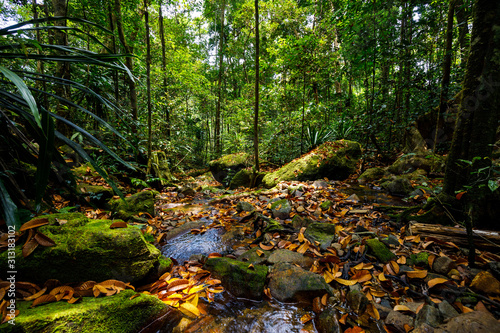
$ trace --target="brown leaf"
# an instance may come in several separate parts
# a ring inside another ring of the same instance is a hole
[[[38,231],[35,235],[34,237],[39,244],[45,247],[49,247],[54,246],[56,245],[54,241],[52,239]]]
[[[41,296],[46,292],[47,288],[46,287],[42,289],[36,293],[28,297],[24,298],[25,301],[30,301],[35,299]]]
[[[116,221],[111,224],[109,228],[111,229],[120,228],[127,228],[128,226],[128,224],[126,222],[122,221]]]
[[[67,303],[73,304],[81,300],[83,298],[81,297],[73,297],[67,301],[69,302]]]
[[[303,315],[301,318],[301,323],[304,324],[312,320],[312,316],[311,315],[307,313],[308,314]]]
[[[430,289],[431,288],[435,286],[435,285],[442,284],[449,281],[447,280],[449,279],[441,278],[436,278],[432,279],[427,283]]]
[[[313,311],[317,314],[321,313],[323,306],[322,306],[320,297],[315,297],[313,300]]]
[[[54,295],[46,294],[48,295],[43,295],[35,299],[31,306],[32,307],[34,307],[41,304],[55,302],[57,301],[56,297]]]
[[[427,270],[417,270],[415,271],[409,271],[405,272],[408,278],[412,279],[413,278],[417,278],[421,279],[426,277],[428,273]]]
[[[268,250],[268,251],[273,249],[274,247],[274,245],[264,245],[263,243],[259,243],[260,248],[264,250]]]
[[[24,258],[28,257],[38,246],[39,244],[34,237],[31,240],[23,245],[22,252]]]
[[[19,232],[21,232],[30,229],[39,227],[44,225],[49,224],[49,222],[48,218],[37,218],[23,224],[19,230]]]

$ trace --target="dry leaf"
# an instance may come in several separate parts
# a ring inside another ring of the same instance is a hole
[[[41,296],[46,292],[47,288],[45,287],[36,293],[28,297],[24,298],[25,301],[30,301],[35,299]],[[1,298],[0,296],[0,300],[4,297],[2,296]]]
[[[442,284],[450,280],[443,278],[435,278],[433,279],[432,279],[427,283],[430,289],[431,288],[435,286],[435,285]]]
[[[24,258],[28,257],[38,246],[39,244],[36,240],[35,238],[31,238],[29,242],[25,243],[22,248],[22,254]]]
[[[349,286],[354,285],[358,282],[357,281],[341,279],[342,278],[335,278],[334,280],[339,283],[343,285]]]
[[[409,271],[405,272],[408,278],[417,278],[421,279],[426,277],[428,273],[428,271],[426,270],[418,270],[414,271]]]
[[[405,305],[397,305],[392,309],[395,311],[407,311],[412,312],[410,308]]]
[[[48,218],[39,218],[32,220],[25,223],[20,227],[19,232],[21,232],[32,228],[36,228],[41,226],[49,224],[49,222]]]
[[[37,231],[34,237],[39,244],[45,247],[49,247],[54,246],[56,245],[54,241],[52,239],[38,231]]]
[[[116,221],[111,224],[109,228],[111,229],[120,228],[127,228],[128,226],[128,224],[126,222],[122,221]]]
[[[273,249],[274,247],[274,245],[264,245],[263,243],[259,243],[260,248],[264,250],[267,250],[268,251]]]
[[[31,306],[32,307],[34,307],[41,304],[55,302],[57,301],[56,297],[54,295],[46,294],[48,295],[43,295],[35,299]]]
[[[312,321],[312,316],[310,314],[306,314],[302,316],[301,319],[300,318],[302,324],[304,324],[310,321],[311,319]]]

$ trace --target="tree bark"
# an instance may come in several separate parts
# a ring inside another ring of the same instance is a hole
[[[147,174],[150,174],[151,169],[152,139],[152,116],[151,93],[151,84],[150,80],[151,64],[151,56],[150,33],[149,20],[148,1],[144,0],[144,15],[145,19],[146,39],[146,46],[147,50],[146,61],[146,69],[147,91],[147,105],[148,113],[147,117],[148,121],[148,155]]]
[[[227,1],[223,0],[221,10],[221,28],[219,36],[219,62],[218,85],[218,96],[216,108],[215,121],[215,131],[214,135],[215,143],[215,149],[216,157],[220,157],[222,152],[220,139],[221,125],[221,102],[222,92],[223,56],[224,32],[224,25],[225,7]]]
[[[162,53],[162,64],[161,66],[163,78],[163,97],[168,98],[167,90],[168,88],[167,84],[166,61],[166,46],[165,41],[164,22],[161,5],[162,4],[160,1],[159,16],[159,24],[160,34]],[[166,132],[166,136],[169,140],[171,136],[170,121],[170,113],[166,99],[165,102],[165,120],[167,125]]]
[[[255,100],[254,123],[254,144],[255,170],[254,181],[260,169],[259,162],[259,135],[258,131],[259,129],[258,125],[259,113],[259,50],[259,42],[259,7],[258,0],[255,0],[255,36],[256,34],[255,41],[256,46],[255,59]]]

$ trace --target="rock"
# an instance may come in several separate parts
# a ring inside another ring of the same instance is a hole
[[[167,185],[176,179],[175,178],[170,171],[167,156],[165,152],[161,151],[152,151],[151,156],[152,163],[151,163],[153,175],[159,180],[160,185],[164,186]]]
[[[273,217],[278,218],[282,220],[289,218],[289,215],[292,209],[289,201],[285,199],[281,199],[281,200],[274,201],[271,205],[271,212],[272,210]]]
[[[0,331],[5,333],[26,332],[38,332],[42,333],[59,332],[96,332],[100,331],[110,333],[134,333],[140,331],[154,320],[164,316],[158,323],[162,328],[172,329],[181,318],[180,312],[166,305],[156,297],[142,294],[136,298],[130,299],[136,293],[132,290],[125,290],[116,295],[96,298],[92,297],[85,297],[78,303],[70,304],[65,301],[54,302],[31,308],[32,301],[16,301],[16,308],[20,311],[20,315],[15,318],[15,326],[8,323],[0,325]]]
[[[357,178],[358,182],[363,183],[373,182],[374,181],[379,180],[389,175],[389,173],[383,168],[378,167],[374,167],[366,170]]]
[[[363,314],[366,309],[366,308],[369,303],[369,301],[365,295],[362,291],[351,290],[347,295],[346,300],[351,309],[355,313],[359,315]]]
[[[423,323],[421,324],[413,330],[412,329],[411,333],[433,333],[436,331],[435,328],[425,323]]]
[[[427,173],[434,172],[434,173],[443,171],[445,166],[445,159],[441,156],[429,153],[420,153],[418,154],[410,154],[404,155],[395,161],[388,169],[388,171],[394,174],[400,175],[401,174],[411,173],[418,169],[424,169]]]
[[[444,319],[445,320],[458,316],[459,314],[457,311],[448,301],[444,300],[442,302],[438,304],[438,308]]]
[[[296,210],[297,210],[298,213],[301,213],[305,211],[305,209],[303,205],[299,205],[301,206],[298,206]]]
[[[252,176],[252,171],[248,169],[240,169],[234,176],[231,180],[229,184],[229,189],[236,189],[239,187],[249,187],[251,186]]]
[[[304,301],[310,302],[314,297],[323,296],[326,292],[333,296],[334,292],[332,287],[327,284],[322,276],[303,269],[288,263],[278,263],[272,267],[271,271],[269,274],[269,286],[272,296],[281,302]]]
[[[321,250],[326,250],[331,244],[335,239],[336,236],[335,231],[335,225],[333,224],[317,222],[312,222],[306,229],[304,235],[310,242],[314,244],[319,241]]]
[[[351,194],[347,199],[346,197],[346,201],[348,201],[359,202],[360,200],[360,198],[355,194]]]
[[[476,291],[488,294],[500,294],[500,283],[490,272],[486,271],[482,271],[476,275],[471,283],[470,288]]]
[[[421,309],[416,316],[415,321],[415,326],[417,327],[425,323],[433,327],[437,327],[439,325],[443,322],[443,318],[440,312],[436,307],[426,304]]]
[[[411,182],[406,178],[398,176],[393,176],[392,179],[385,182],[381,184],[382,189],[383,188],[392,195],[401,196],[406,196],[410,194],[408,193],[411,193],[413,189]]]
[[[496,279],[500,279],[500,262],[494,261],[490,261],[492,262],[487,263],[488,270],[491,272]]]
[[[338,243],[335,243],[331,244],[331,247],[335,249],[336,250],[337,256],[342,256],[344,255],[344,251],[342,247],[342,244]]]
[[[195,189],[189,186],[183,186],[178,190],[178,194],[179,193],[185,196],[189,196],[193,197],[196,193]]]
[[[397,237],[393,234],[389,234],[389,236],[385,238],[381,239],[381,240],[385,245],[389,246],[393,245],[392,246],[396,247],[400,246],[400,244]]]
[[[384,320],[386,319],[388,315],[392,310],[390,307],[387,307],[381,304],[379,304],[375,303],[375,307],[379,313],[381,319]]]
[[[108,203],[111,209],[115,214],[116,218],[127,220],[140,213],[147,213],[151,216],[155,216],[154,206],[155,202],[155,198],[158,193],[157,191],[148,190],[142,191],[125,198],[125,201],[118,199],[111,199]]]
[[[243,153],[236,153],[223,156],[217,160],[213,160],[209,162],[209,167],[212,174],[215,179],[219,182],[227,186],[236,173],[242,169],[247,167],[252,164],[252,158],[249,154]]]
[[[455,262],[450,258],[446,256],[440,256],[434,260],[432,267],[435,272],[439,274],[446,275],[447,275],[450,270],[456,268],[457,266]]]
[[[313,221],[307,218],[304,218],[299,215],[295,215],[292,219],[292,225],[294,229],[300,230],[302,227],[306,227],[315,221]],[[297,210],[298,212],[298,209]]]
[[[403,332],[406,332],[405,327],[405,325],[408,325],[409,327],[413,327],[413,319],[411,316],[405,315],[398,311],[391,311],[387,316],[386,320],[385,318],[385,323],[388,325],[393,325],[398,329]]]
[[[366,240],[366,244],[369,248],[370,249],[372,254],[380,261],[384,263],[388,262],[396,257],[384,244],[374,237],[373,239],[368,239]]]
[[[344,140],[327,142],[318,147],[300,158],[296,159],[274,172],[268,174],[264,177],[262,182],[265,187],[270,188],[282,181],[293,180],[312,180],[325,177],[342,180],[346,178],[355,171],[356,164],[361,155],[361,145],[356,142]]]
[[[103,203],[110,199],[113,195],[113,190],[109,187],[104,186],[100,185],[90,185],[86,183],[81,183],[76,186],[77,192],[85,197],[87,197],[89,202],[93,204],[97,204],[98,205]]]
[[[408,153],[411,152],[420,152],[424,153],[427,149],[427,143],[418,129],[415,125],[409,127],[405,130],[404,137],[404,151]]]
[[[246,212],[251,212],[255,210],[255,207],[251,204],[248,202],[244,201],[239,201],[236,207],[236,210],[239,212],[245,211]]]
[[[107,220],[90,220],[80,213],[70,213],[68,214],[55,214],[43,216],[49,219],[50,223],[37,229],[55,242],[55,246],[47,247],[38,246],[28,257],[24,258],[22,254],[22,243],[16,247],[16,261],[17,279],[21,281],[28,281],[42,284],[49,279],[57,279],[63,283],[70,283],[90,280],[99,281],[110,279],[115,279],[127,282],[137,282],[149,276],[153,277],[158,274],[159,266],[165,266],[171,259],[166,259],[160,262],[161,255],[159,250],[145,240],[139,228],[133,227],[110,229],[110,225],[115,221]],[[0,267],[7,267],[7,252],[2,252],[0,256]],[[68,221],[59,226],[58,221]]]
[[[472,311],[474,312],[465,313],[451,319],[445,324],[438,326],[435,331],[437,333],[453,332],[454,333],[468,333],[472,332],[477,333],[487,333],[500,332],[500,323],[493,317],[489,314],[479,311]]]
[[[327,188],[329,185],[326,181],[322,180],[315,180],[312,185],[316,188]]]
[[[338,312],[335,308],[329,306],[315,318],[316,327],[319,333],[343,333],[341,326],[338,320],[340,316]]]
[[[267,260],[267,262],[273,265],[281,262],[285,263],[289,263],[293,264],[298,265],[304,269],[309,269],[312,265],[314,263],[314,259],[299,253],[295,252],[285,249],[278,249],[273,251]]]
[[[258,247],[254,247],[241,255],[237,257],[238,260],[248,264],[260,265],[265,263],[271,254],[273,252],[269,251],[263,250]],[[258,254],[257,251],[262,251],[261,255]]]
[[[268,268],[262,265],[254,265],[253,268],[249,268],[249,264],[240,261],[227,258],[209,258],[203,267],[213,273],[213,276],[221,280],[224,287],[232,294],[237,297],[242,297],[259,300],[262,299]]]
[[[331,206],[332,208],[333,204],[330,200],[326,200],[319,205],[321,206],[319,206],[322,211],[327,211]]]
[[[414,265],[422,267],[426,267],[429,265],[428,262],[429,253],[427,252],[421,252],[417,254],[411,254],[410,257],[407,262],[409,266],[414,266]]]

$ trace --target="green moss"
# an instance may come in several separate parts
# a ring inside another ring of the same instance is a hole
[[[284,226],[277,221],[273,219],[269,219],[265,228],[264,229],[264,233],[268,233],[280,232],[284,230]]]
[[[155,214],[154,209],[155,198],[158,193],[157,191],[154,191],[142,191],[125,198],[125,201],[118,199],[114,199],[110,200],[108,204],[113,212],[115,212],[117,218],[128,220],[133,215],[141,213],[147,213],[152,216]]]
[[[308,239],[313,242],[319,242],[321,250],[326,250],[327,247],[331,245],[334,240],[336,236],[335,229],[335,225],[333,224],[317,222],[313,222],[307,226],[306,230],[303,235]]]
[[[235,189],[241,186],[245,187],[249,187],[251,185],[252,171],[247,169],[242,169],[236,173],[232,179],[229,185],[230,190],[231,189]]]
[[[366,240],[366,244],[370,249],[373,255],[379,260],[384,263],[385,263],[397,257],[392,253],[382,242],[375,238],[372,239],[370,239]]]
[[[47,225],[39,228],[38,230],[53,240],[56,245],[51,247],[37,247],[29,257],[23,258],[21,243],[16,248],[16,266],[18,279],[40,283],[53,278],[58,279],[64,283],[92,280],[100,281],[113,278],[125,281],[135,282],[144,278],[152,271],[157,264],[160,256],[160,251],[146,242],[140,230],[130,227],[126,228],[110,229],[110,225],[115,221],[107,220],[88,220],[83,215],[76,213],[69,214],[55,214],[48,216],[49,220],[69,221],[62,225]],[[7,267],[7,252],[2,252],[0,256],[0,267]]]
[[[372,182],[376,180],[378,180],[382,178],[388,174],[386,170],[383,168],[377,167],[372,168],[368,169],[364,172],[358,177],[358,181],[365,182]]]
[[[428,265],[428,261],[429,253],[427,252],[421,252],[417,254],[411,254],[409,260],[408,259],[408,263],[410,266],[414,265],[427,267]]]
[[[225,288],[237,297],[244,297],[254,299],[261,299],[264,289],[265,282],[268,270],[267,266],[259,265],[254,265],[253,268],[249,268],[249,264],[240,261],[227,258],[209,258],[205,265],[205,269],[211,271],[213,275],[221,280]]]
[[[329,200],[327,200],[323,202],[319,206],[322,211],[326,211],[331,207],[333,206],[333,203]]]
[[[15,320],[16,325],[4,324],[0,326],[0,331],[7,333],[27,332],[92,332],[115,333],[138,332],[158,316],[167,311],[168,307],[164,303],[154,296],[143,295],[130,299],[135,292],[131,290],[126,290],[114,296],[95,298],[86,296],[80,303],[72,304],[63,301],[41,305],[30,309],[31,302],[19,301],[15,304],[21,313]]]

